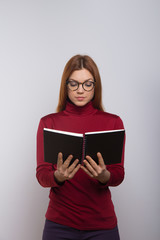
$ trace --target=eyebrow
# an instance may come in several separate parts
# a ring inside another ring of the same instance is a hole
[[[95,81],[94,80],[93,78],[88,78],[90,79],[86,79],[84,82],[91,80]],[[69,78],[69,80],[75,81],[78,82],[77,80]]]

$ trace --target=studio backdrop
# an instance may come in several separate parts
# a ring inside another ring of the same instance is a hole
[[[160,219],[159,206],[160,190],[159,186],[160,152],[159,142],[160,130],[159,126],[160,112],[159,102],[160,88],[159,44],[160,40],[159,24],[160,18],[159,10],[160,2],[155,0],[113,0],[76,0],[21,0],[0,0],[0,7],[0,84],[1,123],[0,140],[1,161],[0,174],[1,193],[0,210],[0,240],[7,240],[13,239],[20,240],[37,240],[41,239],[49,197],[49,189],[40,187],[36,179],[36,134],[40,118],[50,113],[55,112],[58,101],[59,90],[62,73],[66,62],[75,54],[86,54],[92,57],[99,67],[103,89],[103,102],[105,111],[119,115],[123,120],[126,129],[125,180],[120,186],[110,188],[118,219],[121,240],[133,240],[137,239],[154,240],[160,240],[160,230],[159,225]]]

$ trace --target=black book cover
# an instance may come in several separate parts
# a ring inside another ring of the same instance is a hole
[[[44,133],[44,156],[45,162],[47,162],[55,164],[57,163],[58,155],[59,152],[62,152],[63,156],[63,160],[66,160],[68,156],[72,154],[73,156],[73,158],[70,164],[72,164],[73,161],[78,158],[81,162],[82,157],[83,141],[83,134],[76,134],[63,131],[60,131],[49,129],[44,128],[43,135]]]
[[[121,161],[122,153],[123,149],[124,135],[125,131],[123,130],[112,130],[114,131],[109,131],[90,133],[86,133],[85,136],[85,156],[88,155],[91,157],[98,163],[97,152],[99,152],[101,153],[103,158],[106,165],[120,163]]]
[[[92,132],[85,133],[85,135],[81,134],[74,133],[62,131],[51,129],[44,128],[44,156],[45,162],[49,162],[55,164],[57,163],[58,153],[62,152],[63,156],[63,160],[66,160],[69,155],[72,154],[73,158],[70,164],[72,164],[75,159],[79,159],[80,164],[87,154],[91,157],[98,163],[97,152],[101,153],[103,158],[106,165],[120,163],[122,155],[125,129],[108,131]]]

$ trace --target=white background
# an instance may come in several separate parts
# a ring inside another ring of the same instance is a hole
[[[1,193],[0,204],[0,240],[41,240],[47,206],[49,201],[48,196],[49,189],[42,188],[38,183],[35,176],[36,162],[36,133],[40,117],[55,111],[58,101],[59,88],[62,74],[66,62],[75,54],[88,54],[94,59],[99,68],[103,86],[103,101],[106,111],[120,115],[124,122],[127,134],[125,161],[126,173],[124,182],[118,187],[111,189],[119,224],[120,235],[122,240],[137,240],[141,239],[150,240],[160,240],[160,209],[159,205],[160,197],[159,177],[160,167],[160,129],[159,125],[160,117],[159,97],[160,87],[160,50],[159,46],[160,38],[159,22],[160,18],[160,1],[156,0],[80,0],[0,0],[0,126],[0,155],[1,159],[0,174]]]

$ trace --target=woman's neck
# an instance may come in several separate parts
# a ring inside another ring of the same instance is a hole
[[[66,105],[66,109],[65,107],[64,113],[73,115],[82,116],[89,115],[94,113],[97,112],[97,108],[96,110],[93,106],[93,102],[91,101],[86,104],[87,105],[82,106],[78,106],[74,104],[70,101],[67,100]]]

